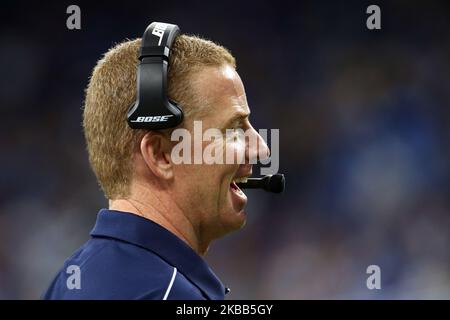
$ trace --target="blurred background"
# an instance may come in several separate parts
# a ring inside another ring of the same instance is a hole
[[[2,1],[0,13],[0,151],[0,299],[38,299],[67,257],[88,239],[99,209],[108,206],[89,167],[81,126],[84,89],[96,61],[115,43],[141,36],[148,23],[155,20],[177,23],[185,33],[202,35],[229,48],[237,59],[239,72],[244,81],[255,128],[280,128],[280,169],[287,177],[287,189],[283,195],[273,195],[258,191],[249,191],[248,222],[243,230],[215,242],[206,258],[216,273],[231,290],[230,299],[450,299],[450,90],[448,79],[450,72],[450,4],[445,1],[273,1],[264,3],[252,1],[130,1],[60,1],[56,4],[41,2]],[[71,31],[66,28],[66,7],[75,3],[81,7],[81,30]],[[366,7],[375,3],[381,7],[381,30],[366,29]],[[381,290],[367,290],[367,267],[374,264],[381,267]]]

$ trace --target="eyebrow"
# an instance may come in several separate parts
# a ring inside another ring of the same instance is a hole
[[[250,114],[250,112],[239,112],[239,111],[235,113],[234,114],[230,119],[226,121],[225,125],[222,127],[225,129],[229,128],[232,124],[236,123],[238,120],[242,120],[248,118]]]

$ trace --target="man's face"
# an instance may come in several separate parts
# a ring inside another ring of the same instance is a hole
[[[267,145],[259,134],[254,130],[249,121],[250,112],[242,82],[235,69],[228,65],[220,67],[209,67],[199,72],[195,76],[197,80],[195,84],[198,92],[208,101],[208,105],[200,117],[187,118],[185,122],[186,128],[193,134],[193,120],[201,122],[203,132],[211,127],[222,131],[223,143],[220,148],[223,153],[224,164],[206,164],[202,157],[202,164],[185,164],[175,165],[175,187],[179,201],[192,224],[197,227],[202,238],[211,240],[222,236],[243,226],[246,220],[246,214],[244,210],[247,200],[245,194],[239,189],[234,181],[239,178],[251,176],[252,166],[248,163],[259,154],[268,156],[269,151]],[[234,153],[245,154],[245,164],[235,162],[229,163],[226,159],[226,153]],[[241,129],[257,141],[257,145],[248,143],[250,139],[245,139],[238,135],[225,134],[228,128],[229,133],[236,129]],[[217,140],[211,139],[213,141],[201,141],[203,151],[208,147],[217,147]],[[192,147],[192,157],[195,151]]]

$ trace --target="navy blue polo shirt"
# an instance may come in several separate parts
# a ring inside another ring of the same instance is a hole
[[[91,239],[80,248],[65,262],[63,267],[44,294],[43,299],[155,299],[159,300],[172,299],[186,299],[190,300],[203,299],[224,299],[226,289],[204,260],[184,242],[169,231],[152,221],[131,213],[102,209],[98,215],[96,224],[91,233]],[[74,276],[79,277],[75,282]]]

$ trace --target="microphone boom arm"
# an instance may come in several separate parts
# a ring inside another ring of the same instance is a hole
[[[277,174],[273,175],[268,175],[261,178],[248,178],[247,182],[243,183],[239,183],[237,184],[239,188],[248,189],[259,189],[261,188],[268,192],[279,193],[283,192],[285,188],[285,178],[283,174]]]

